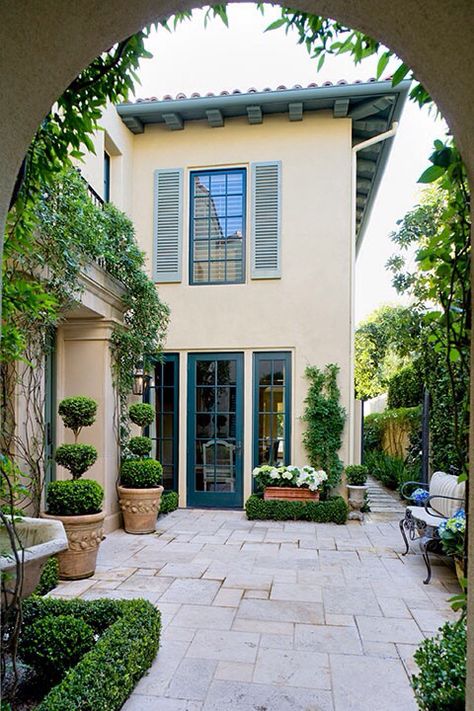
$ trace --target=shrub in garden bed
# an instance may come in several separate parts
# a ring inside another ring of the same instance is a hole
[[[179,505],[179,497],[177,492],[172,491],[162,495],[160,506],[159,514],[166,514],[171,512],[177,509]]]
[[[333,522],[339,524],[344,524],[347,518],[348,508],[344,499],[339,496],[330,497],[324,501],[309,502],[272,500],[264,501],[261,496],[254,494],[248,498],[245,504],[246,515],[249,520],[297,520],[319,522]]]
[[[65,649],[71,651],[71,627],[64,624],[65,618],[73,618],[77,628],[75,632],[84,650],[91,638],[85,628],[90,629],[97,640],[94,645],[47,695],[39,705],[36,711],[115,711],[120,709],[140,678],[151,665],[159,647],[160,627],[160,613],[146,600],[118,600],[104,599],[92,601],[43,598],[32,596],[23,605],[23,628],[25,632],[19,643],[30,650],[25,655],[25,661],[34,661],[35,651],[44,648],[48,654],[54,652],[59,660]],[[65,643],[55,649],[53,642],[60,644],[61,635]],[[41,666],[41,659],[36,661],[37,668]],[[36,642],[32,636],[31,629],[36,636]]]
[[[57,586],[59,578],[59,565],[56,555],[47,560],[41,573],[39,582],[33,594],[42,596],[45,595]]]
[[[365,456],[364,462],[370,474],[377,479],[383,484],[389,488],[395,490],[411,478],[411,474],[403,459],[381,452],[368,452]]]
[[[412,684],[419,711],[465,711],[466,655],[466,623],[464,618],[458,621],[445,623],[435,637],[427,639],[421,644],[415,653],[414,657],[420,672],[412,677]]]

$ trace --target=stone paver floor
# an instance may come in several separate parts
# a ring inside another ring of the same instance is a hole
[[[162,647],[149,673],[141,679],[123,711],[414,711],[415,707],[408,678],[414,668],[412,656],[417,644],[453,615],[446,599],[459,590],[451,570],[443,564],[435,565],[431,585],[423,586],[424,566],[420,555],[399,556],[402,544],[397,522],[370,519],[363,525],[356,521],[343,526],[297,522],[248,522],[241,511],[179,510],[159,520],[157,534],[136,537],[119,531],[109,534],[101,546],[97,571],[92,579],[61,584],[52,594],[58,596],[147,598],[162,611]]]

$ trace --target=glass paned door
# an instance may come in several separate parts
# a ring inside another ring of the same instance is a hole
[[[242,392],[243,382],[243,354],[190,354],[188,364],[188,505],[193,506],[226,507],[242,507],[242,448],[243,402]]]

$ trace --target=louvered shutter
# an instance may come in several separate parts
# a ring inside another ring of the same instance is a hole
[[[281,276],[281,249],[280,240],[281,220],[280,216],[281,190],[281,161],[254,163],[252,167],[252,214],[251,275],[253,279],[264,278],[277,278]]]
[[[183,169],[160,169],[155,171],[154,194],[154,280],[158,282],[180,282],[182,277],[182,213]]]

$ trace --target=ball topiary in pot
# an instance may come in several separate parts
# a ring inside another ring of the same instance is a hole
[[[97,460],[97,450],[91,445],[78,443],[78,436],[82,429],[93,424],[96,416],[97,404],[93,399],[81,396],[66,398],[59,403],[58,411],[66,427],[73,430],[75,443],[58,446],[55,455],[55,462],[70,472],[72,479],[54,481],[49,484],[46,492],[47,512],[43,517],[59,519],[63,524],[68,538],[69,548],[58,555],[60,579],[80,579],[90,577],[95,571],[98,548],[103,537],[103,522],[105,514],[102,510],[104,491],[97,481],[81,478]]]
[[[349,519],[354,519],[363,520],[364,516],[361,510],[364,506],[367,489],[366,483],[368,474],[368,469],[363,465],[350,465],[345,468],[345,472],[349,497],[348,500],[351,511],[349,514]]]
[[[149,457],[152,447],[152,440],[144,435],[131,437],[127,445],[128,455],[121,464],[120,481],[118,488],[119,501],[124,520],[124,527],[126,532],[135,534],[154,533],[163,490],[161,485],[162,475],[162,467],[159,461]],[[153,407],[145,403],[137,403],[130,406],[129,411],[129,416],[132,422],[143,429],[153,422],[155,415]]]

